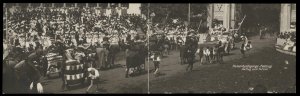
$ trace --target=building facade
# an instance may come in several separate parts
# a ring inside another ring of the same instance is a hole
[[[216,3],[214,4],[209,4],[208,9],[207,7],[208,12],[208,16],[207,20],[208,24],[206,25],[210,28],[213,28],[215,25],[213,21],[216,20],[221,21],[218,23],[220,23],[227,29],[238,29],[239,22],[240,23],[241,23],[244,16],[242,16],[241,11],[242,4],[238,4],[220,3],[221,4]],[[280,9],[280,32],[295,31],[296,29],[296,4],[281,4]]]
[[[240,21],[237,21],[241,19],[240,11],[239,13],[241,6],[237,4],[229,4],[217,3],[215,4],[209,4],[207,9],[208,11],[208,15],[207,22],[208,22],[207,26],[210,28],[212,28],[217,25],[220,24],[225,28],[228,29],[235,29],[237,28],[237,24],[236,23]],[[213,24],[215,23],[214,20],[220,21],[217,23],[219,24]]]
[[[285,32],[296,31],[296,4],[281,4],[280,23],[280,32]]]
[[[118,15],[133,14],[140,15],[141,13],[141,8],[140,10],[141,4],[142,3],[4,3],[4,9],[6,8],[10,9],[22,7],[34,7],[32,8],[41,7],[76,7],[83,8],[85,7],[94,8],[96,13],[100,13],[105,15],[120,14]]]

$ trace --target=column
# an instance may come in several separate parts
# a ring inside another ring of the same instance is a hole
[[[88,3],[86,3],[86,7],[88,7]]]
[[[106,9],[106,16],[110,16],[109,17],[111,16],[111,11],[110,7],[111,9],[110,4],[109,2],[108,5]]]
[[[63,3],[63,7],[66,7],[66,3]]]
[[[99,3],[97,3],[97,7],[99,7]]]
[[[141,14],[141,9],[140,11],[141,3],[129,3],[129,8],[127,10],[128,14]]]
[[[52,3],[52,7],[54,7],[54,3]]]
[[[290,15],[291,11],[290,8],[291,10],[290,4],[281,4],[281,10],[280,25],[280,32],[284,32],[289,31],[290,27]]]
[[[231,20],[230,16],[231,12],[230,11],[230,4],[223,4],[224,8],[225,8],[223,14],[223,27],[225,27],[227,31],[229,29],[230,23],[230,18]]]
[[[122,14],[122,12],[121,3],[118,3],[117,12],[119,16],[119,18]]]
[[[79,3],[75,3],[74,7],[75,7],[79,6],[77,4]]]
[[[232,29],[235,29],[235,24],[236,18],[235,14],[236,16],[236,5],[235,4],[231,4],[231,16],[230,27],[232,27]]]
[[[118,3],[118,7],[121,7],[121,3]]]
[[[109,2],[107,8],[110,8],[110,4]]]
[[[214,17],[213,11],[214,9],[213,4],[209,4],[207,7],[207,13],[208,11],[207,16],[208,14],[207,19],[207,26],[210,28],[212,28],[213,17]]]
[[[28,3],[28,7],[31,7],[31,3]],[[5,4],[5,3],[4,3]],[[5,5],[4,6],[5,6]]]
[[[40,7],[43,7],[43,3],[40,3]]]

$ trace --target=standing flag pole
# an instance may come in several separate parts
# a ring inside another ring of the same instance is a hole
[[[149,38],[150,32],[150,22],[149,24],[150,20],[150,3],[148,3],[148,28],[147,32],[148,30],[147,34],[148,32],[147,36],[147,40],[148,46],[147,45],[148,49],[148,54],[147,59],[148,65],[147,63],[148,67],[147,66],[148,70],[147,68],[148,74],[148,80],[147,78],[148,82],[148,87],[147,85],[148,89],[148,94],[150,94],[150,88],[149,87],[150,83],[149,78],[150,80],[149,69],[150,65],[149,58],[150,60],[149,56],[150,54],[149,50],[150,50],[149,44],[149,40],[150,36]],[[151,19],[152,21],[152,18]]]
[[[8,38],[8,16],[7,18],[8,14],[8,11],[6,7],[6,12],[5,13],[6,17],[5,15],[6,21],[6,25],[5,23],[6,27],[5,25],[6,29],[6,36],[5,34],[6,38],[6,41],[9,40],[8,42],[10,42],[10,40]]]
[[[246,14],[239,25],[238,29],[237,30],[238,32],[243,22],[246,17]]]
[[[202,23],[202,19],[201,19],[198,27],[196,32],[198,32]]]
[[[188,5],[188,21],[190,24],[190,2]]]

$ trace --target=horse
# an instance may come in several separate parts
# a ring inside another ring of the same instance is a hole
[[[170,48],[171,44],[170,40],[169,40],[166,38],[163,43],[163,49],[164,47],[163,51],[164,49],[164,54],[168,54],[169,55]]]
[[[182,45],[179,46],[180,50],[180,64],[185,64],[187,61],[187,53],[186,55],[187,51],[187,46],[182,44]]]
[[[32,61],[37,61],[34,59],[36,59],[43,54],[42,51],[43,50],[38,49],[38,50],[33,53],[32,53],[25,59],[19,59],[22,61],[12,59],[12,58],[3,60],[5,61],[3,67],[4,85],[3,87],[4,91],[2,92],[7,93],[42,93],[41,78],[41,72],[34,65]],[[31,90],[30,86],[34,85],[32,86],[34,86],[32,90]]]
[[[145,67],[145,58],[147,54],[147,52],[145,46],[142,44],[135,44],[130,46],[128,47],[130,48],[126,49],[126,71],[125,78],[128,78],[129,69],[132,68],[137,68],[138,71],[141,72],[140,70],[142,69],[140,68],[143,63]]]
[[[114,65],[115,63],[116,54],[120,51],[120,48],[118,44],[111,44],[108,50],[108,58],[107,56],[108,60],[107,62],[110,66],[110,67]]]

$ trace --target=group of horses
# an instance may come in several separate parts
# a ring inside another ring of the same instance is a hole
[[[203,50],[205,48],[209,48],[209,49],[214,47],[216,48],[215,52],[219,55],[216,55],[216,58],[222,58],[222,56],[227,55],[229,54],[231,50],[235,47],[234,40],[233,38],[227,37],[221,40],[219,40],[215,43],[211,44],[198,44],[198,42],[199,38],[195,37],[187,37],[187,41],[186,42],[177,44],[179,46],[180,52],[180,64],[185,64],[189,58],[194,58],[195,56],[193,55],[199,55],[200,59],[204,56],[203,51],[201,52],[195,52],[198,50]],[[188,54],[188,50],[192,50],[190,51],[194,54]],[[192,59],[190,59],[190,60],[194,60]],[[194,39],[189,39],[192,38]],[[211,53],[213,53],[212,51]],[[211,46],[212,45],[214,46]]]
[[[18,47],[13,48],[9,53],[3,60],[3,68],[4,88],[4,93],[28,93],[26,92],[33,93],[29,90],[28,86],[33,82],[37,82],[42,76],[46,76],[46,73],[49,68],[46,55],[50,52],[57,53],[63,57],[63,62],[58,64],[57,68],[61,70],[59,73],[59,77],[62,78],[65,84],[64,70],[64,66],[66,62],[65,62],[68,56],[67,54],[73,54],[73,59],[85,65],[85,69],[88,67],[94,67],[99,70],[103,69],[110,68],[114,65],[116,56],[118,52],[122,50],[120,46],[124,46],[126,55],[125,54],[126,64],[126,68],[127,70],[125,76],[128,77],[129,69],[134,68],[141,72],[141,65],[144,64],[144,70],[145,68],[145,59],[147,55],[147,47],[145,42],[134,42],[130,44],[112,44],[107,47],[103,47],[91,46],[87,48],[75,48],[82,51],[79,51],[86,55],[75,59],[76,56],[74,56],[76,52],[67,52],[67,47],[58,45],[53,47],[50,46],[44,50],[42,46],[31,53],[27,52],[22,48]]]
[[[130,69],[135,69],[135,71],[140,72],[145,68],[145,60],[147,56],[151,56],[152,52],[156,51],[160,53],[160,55],[169,50],[170,48],[171,41],[166,39],[167,38],[156,36],[151,37],[153,38],[149,38],[149,44],[141,40],[135,40],[130,42],[126,44],[122,43],[116,44],[110,44],[109,47],[90,46],[87,48],[76,48],[81,50],[85,55],[81,57],[78,61],[83,64],[88,65],[84,68],[93,67],[100,70],[104,68],[111,68],[114,64],[117,53],[121,51],[121,50],[125,50],[126,68],[125,78],[128,78]],[[27,86],[28,87],[32,82],[39,83],[40,78],[44,75],[45,77],[45,71],[48,70],[48,63],[46,58],[46,54],[48,54],[51,47],[44,50],[42,46],[38,48],[32,53],[27,53],[21,48],[15,47],[3,62],[3,79],[6,85],[4,85],[4,92],[9,93],[16,93],[21,92],[19,93],[33,92],[28,90]],[[185,63],[189,58],[194,58],[194,57],[187,55],[187,51],[191,50],[194,54],[198,48],[198,43],[197,45],[198,39],[194,36],[193,39],[187,39],[187,42],[183,43],[179,43],[171,46],[179,46],[180,52],[180,58],[181,64]],[[222,53],[228,53],[233,48],[232,43],[234,42],[227,42],[231,40],[228,40],[224,42],[220,41],[219,44],[223,51],[219,51]],[[66,61],[67,54],[66,49],[68,48],[57,45],[54,52],[56,52],[63,56],[63,61]],[[63,70],[60,74],[60,77],[64,79]],[[60,66],[60,69],[65,68],[63,62]],[[144,68],[141,67],[144,66]]]

